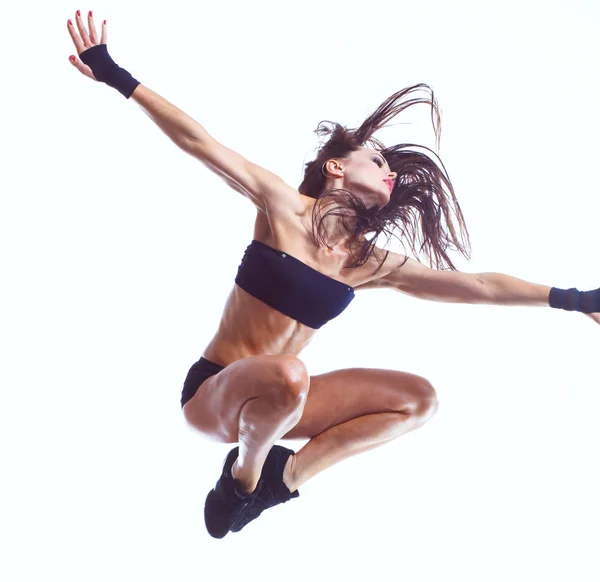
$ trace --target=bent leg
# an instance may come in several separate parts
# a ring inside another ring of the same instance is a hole
[[[258,355],[236,361],[202,382],[193,397],[184,405],[183,412],[188,423],[205,435],[220,442],[239,443],[239,455],[231,469],[233,477],[241,483],[240,489],[244,492],[252,492],[258,483],[264,463],[273,444],[297,424],[301,417],[309,388],[309,375],[303,363],[292,355]]]
[[[231,475],[240,483],[240,488],[243,493],[249,493],[254,491],[258,483],[266,459],[275,442],[295,426],[302,415],[303,399],[298,397],[293,397],[274,399],[269,396],[261,396],[247,402],[242,408],[239,419],[239,455],[232,467]]]
[[[360,417],[330,428],[312,439],[290,459],[290,464],[287,474],[284,473],[284,482],[292,493],[304,483],[322,471],[347,458],[370,450],[389,442],[406,433],[422,425],[423,421],[412,415],[399,412],[385,412]]]
[[[423,425],[437,410],[438,404],[435,390],[426,379],[414,374],[390,370],[357,368],[334,371],[310,378],[310,389],[301,421],[281,439],[311,438],[309,442],[292,457],[284,477],[284,481],[292,492],[306,481],[327,468],[346,458],[373,449]]]

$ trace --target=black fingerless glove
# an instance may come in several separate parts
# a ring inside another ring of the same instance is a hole
[[[140,82],[133,78],[130,73],[116,64],[108,53],[106,44],[99,44],[86,50],[79,55],[81,61],[90,67],[96,79],[116,89],[128,99]]]
[[[576,311],[584,313],[600,313],[600,288],[592,291],[588,291],[584,292],[580,291],[575,288],[564,290],[552,287],[549,296],[549,303],[551,307],[572,311]]]

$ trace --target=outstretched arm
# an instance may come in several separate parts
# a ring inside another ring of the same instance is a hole
[[[500,305],[544,305],[583,313],[600,325],[600,289],[582,292],[574,288],[563,290],[553,287],[549,287],[528,282],[508,275],[497,273],[486,273],[479,275],[483,281],[493,304]]]
[[[186,152],[192,143],[201,144],[208,143],[212,138],[202,125],[157,93],[145,86],[140,84],[131,95],[131,99],[135,101],[149,118],[178,146]]]
[[[415,260],[408,259],[404,265],[394,269],[371,286],[392,288],[422,299],[447,302],[517,306],[549,306],[584,313],[596,322],[600,324],[600,290],[582,292],[575,289],[563,290],[548,286],[533,283],[501,273],[467,273],[456,271],[444,271],[431,269]]]
[[[292,209],[297,212],[303,211],[303,204],[297,191],[286,184],[279,176],[253,163],[234,151],[219,143],[196,121],[177,107],[138,81],[127,71],[114,62],[107,49],[107,28],[104,20],[100,37],[94,23],[92,12],[88,12],[88,29],[85,25],[78,10],[76,17],[77,32],[72,22],[68,20],[68,29],[79,57],[71,56],[72,65],[90,79],[102,82],[116,89],[124,96],[137,102],[150,119],[182,150],[198,159],[212,171],[222,177],[230,187],[250,199],[264,214],[282,209],[285,213]]]
[[[192,142],[201,144],[212,138],[201,125],[174,105],[153,91],[143,85],[113,61],[107,50],[107,31],[106,20],[102,24],[101,35],[97,32],[91,11],[88,14],[88,29],[85,25],[79,11],[76,12],[75,27],[69,19],[68,30],[80,58],[72,56],[71,63],[83,74],[91,79],[103,82],[120,91],[127,99],[131,98],[138,103],[143,110],[175,144],[184,149]]]
[[[530,306],[549,306],[549,299],[551,287],[525,281],[505,274],[504,273],[484,273],[479,275],[483,283],[489,303],[497,305]]]

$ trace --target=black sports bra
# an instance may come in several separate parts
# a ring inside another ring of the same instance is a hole
[[[342,313],[354,298],[354,289],[346,284],[323,274],[290,255],[273,248],[257,240],[252,240],[243,257],[235,280],[236,284],[250,294],[271,307],[314,329],[318,329]]]

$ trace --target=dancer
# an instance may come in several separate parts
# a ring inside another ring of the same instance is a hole
[[[341,314],[353,300],[356,290],[387,287],[424,299],[475,304],[547,306],[584,313],[600,324],[600,288],[592,291],[567,290],[531,283],[501,273],[459,273],[445,251],[450,247],[469,258],[470,241],[461,210],[444,166],[432,150],[409,143],[385,147],[372,135],[402,110],[419,103],[429,105],[439,150],[440,114],[432,90],[422,83],[394,93],[356,130],[323,121],[315,133],[329,136],[314,160],[306,164],[304,178],[298,189],[217,142],[199,123],[141,83],[113,61],[107,50],[107,28],[105,20],[99,37],[90,11],[87,30],[78,10],[75,25],[69,20],[68,29],[79,56],[70,60],[82,74],[113,87],[128,99],[133,99],[176,145],[197,159],[255,204],[257,211],[254,235],[244,254],[216,334],[184,380],[181,403],[186,421],[209,438],[225,443],[239,443],[228,454],[216,486],[206,495],[205,521],[209,534],[217,539],[239,531],[266,509],[298,497],[298,488],[310,478],[343,459],[377,447],[423,425],[437,411],[436,391],[425,377],[394,370],[353,368],[312,376],[298,356],[320,327]],[[400,229],[415,254],[415,236],[420,233],[432,269],[403,254],[380,250],[375,244],[380,234],[394,235],[393,228]],[[298,453],[273,443],[287,439],[311,439]]]

